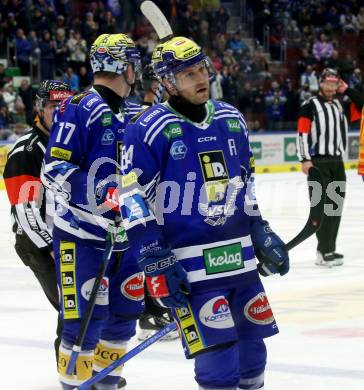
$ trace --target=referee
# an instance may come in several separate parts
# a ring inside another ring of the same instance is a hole
[[[35,105],[37,114],[32,128],[15,142],[13,147],[9,152],[3,175],[8,196],[11,206],[12,229],[15,234],[15,250],[24,264],[30,268],[37,279],[50,303],[58,312],[59,306],[59,298],[57,288],[51,229],[47,224],[47,198],[40,181],[40,171],[45,150],[47,146],[49,133],[52,123],[52,115],[59,102],[72,94],[67,84],[57,80],[46,80],[41,83],[36,95]],[[60,341],[61,323],[59,317],[57,329],[57,337],[55,341],[56,356]]]
[[[324,190],[327,195],[324,218],[321,227],[316,234],[318,240],[316,265],[331,267],[342,265],[344,256],[336,252],[336,241],[341,218],[343,203],[345,195],[346,177],[343,159],[347,145],[348,122],[358,120],[358,114],[364,103],[361,95],[358,91],[348,88],[347,84],[340,78],[336,70],[329,68],[325,68],[319,78],[319,91],[317,95],[310,98],[303,103],[300,109],[297,128],[297,141],[298,157],[302,165],[303,174],[307,175],[310,167],[315,166],[320,169],[324,180]],[[345,94],[350,98],[351,102],[345,109],[341,103],[336,97],[337,93]],[[326,210],[333,210],[335,215],[329,215]],[[336,185],[327,186],[333,182],[338,182]]]

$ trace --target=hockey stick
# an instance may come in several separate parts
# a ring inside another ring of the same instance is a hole
[[[160,41],[164,42],[173,37],[173,32],[170,25],[165,16],[156,4],[153,1],[147,0],[142,2],[140,6],[141,11],[148,20],[156,32]]]
[[[72,348],[70,360],[67,366],[66,373],[68,376],[73,374],[78,356],[81,351],[84,339],[89,325],[96,301],[99,288],[107,267],[112,254],[113,247],[115,242],[116,232],[110,232],[109,230],[106,240],[106,245],[99,268],[90,296],[86,310],[85,314],[82,318],[80,326],[75,343]],[[114,229],[118,228],[118,221],[115,221],[115,225]]]
[[[304,241],[316,232],[320,228],[323,218],[326,195],[324,192],[323,178],[319,169],[315,167],[310,167],[308,174],[308,178],[310,202],[310,211],[309,216],[304,227],[294,238],[284,245],[288,252]],[[260,275],[267,276],[272,274],[264,263],[265,256],[260,252],[259,255],[259,261],[258,268]],[[322,190],[319,200],[315,199],[314,194],[314,185],[319,185]],[[255,248],[256,255],[259,250]],[[267,264],[269,261],[267,258]]]
[[[175,322],[172,322],[162,329],[132,349],[120,358],[99,372],[94,376],[80,385],[80,386],[74,389],[83,390],[87,390],[90,386],[106,377],[112,371],[132,358],[169,333],[176,330],[177,326]]]
[[[311,206],[309,216],[307,221],[304,227],[292,240],[288,242],[285,246],[288,251],[292,249],[301,243],[312,235],[320,228],[323,218],[326,195],[324,192],[323,178],[319,169],[315,167],[311,167],[308,174],[308,178],[310,201]],[[316,204],[316,200],[314,197],[314,183],[321,185],[322,192],[319,200]]]

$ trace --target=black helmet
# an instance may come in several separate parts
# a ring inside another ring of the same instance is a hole
[[[325,68],[320,75],[319,79],[319,83],[323,83],[326,79],[330,78],[331,80],[329,81],[337,81],[337,83],[340,79],[340,77],[338,73],[335,69],[331,68]]]
[[[142,75],[142,86],[144,91],[150,89],[152,81],[158,81],[158,78],[155,72],[154,71],[152,64],[148,64],[143,68]]]
[[[47,101],[61,101],[66,98],[73,94],[68,84],[58,80],[46,80],[41,82],[36,94],[36,106],[37,110],[43,110]]]

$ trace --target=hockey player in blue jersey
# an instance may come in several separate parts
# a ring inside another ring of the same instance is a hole
[[[125,231],[120,227],[112,256],[98,292],[94,311],[77,361],[74,375],[67,375],[66,370],[79,328],[103,254],[107,232],[120,213],[116,193],[117,179],[120,175],[119,160],[124,129],[127,123],[142,107],[125,101],[140,69],[140,55],[133,41],[124,34],[103,34],[96,39],[91,48],[90,58],[94,76],[94,85],[92,89],[63,101],[54,114],[50,138],[44,161],[42,182],[55,193],[55,208],[53,242],[64,327],[59,355],[58,371],[63,389],[72,389],[91,377],[93,371],[99,371],[124,354],[127,341],[135,334],[136,320],[144,308],[144,277],[130,251],[123,252],[127,245]],[[117,369],[93,387],[98,390],[112,390],[117,388],[121,370]]]
[[[250,150],[246,123],[241,113],[231,105],[222,102],[209,100],[209,79],[212,74],[212,67],[209,60],[198,45],[187,38],[176,37],[157,47],[153,54],[154,69],[170,95],[167,102],[154,106],[129,122],[124,137],[122,164],[123,174],[120,201],[125,226],[131,247],[145,273],[148,291],[161,305],[174,308],[187,358],[195,358],[195,378],[201,389],[263,389],[266,360],[266,348],[263,339],[277,333],[278,329],[258,272],[266,275],[278,273],[283,276],[289,269],[289,257],[282,241],[261,217],[254,195],[254,161]],[[259,261],[257,269],[255,255]]]

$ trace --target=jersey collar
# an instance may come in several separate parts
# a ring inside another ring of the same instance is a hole
[[[173,113],[178,117],[194,126],[204,130],[208,128],[211,124],[213,120],[215,112],[215,108],[214,105],[211,100],[208,100],[205,104],[206,111],[206,115],[203,121],[199,123],[194,122],[190,120],[190,119],[176,111],[167,101],[161,104],[167,108],[167,109]]]

